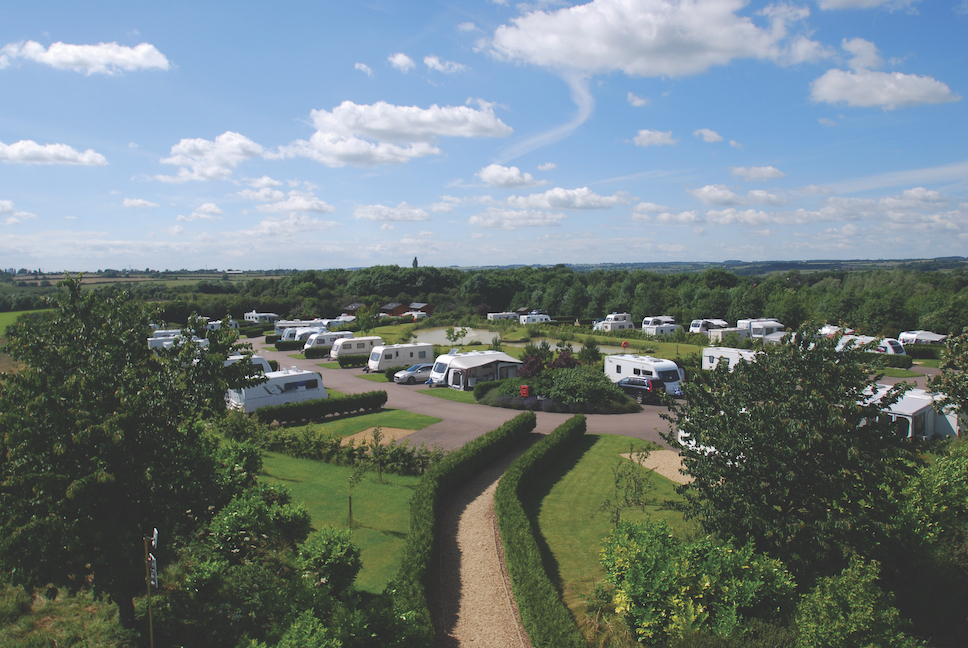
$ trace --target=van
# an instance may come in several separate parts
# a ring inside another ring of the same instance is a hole
[[[341,331],[335,332],[321,331],[311,335],[307,339],[303,349],[332,347],[337,339],[352,338],[354,334],[350,331]]]
[[[328,396],[319,373],[293,368],[265,374],[266,381],[258,385],[241,389],[228,389],[227,403],[229,408],[249,413],[253,412],[262,407],[273,405],[279,405],[327,398]]]
[[[664,382],[668,394],[682,397],[681,384],[685,379],[685,372],[674,361],[648,356],[626,354],[605,356],[604,369],[605,375],[616,383],[624,377],[633,376],[656,377]]]
[[[370,356],[365,372],[379,372],[395,366],[408,366],[433,360],[433,343],[413,343],[378,346],[373,347]]]
[[[337,360],[340,356],[357,355],[369,356],[374,347],[383,345],[384,341],[380,336],[367,336],[358,338],[345,338],[336,340],[333,344],[330,354],[331,360]]]

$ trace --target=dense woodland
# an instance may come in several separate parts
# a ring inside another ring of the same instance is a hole
[[[647,315],[672,315],[680,324],[701,317],[734,320],[750,317],[775,317],[792,329],[810,319],[849,325],[864,333],[896,336],[902,330],[923,329],[952,334],[968,323],[968,270],[963,265],[950,270],[890,269],[775,272],[767,275],[743,275],[715,267],[692,273],[660,273],[641,270],[595,270],[583,272],[561,264],[553,267],[464,270],[454,268],[377,266],[356,270],[295,271],[279,278],[255,278],[244,281],[212,280],[173,282],[146,281],[124,285],[136,299],[163,303],[162,316],[172,322],[184,322],[192,312],[220,319],[227,312],[237,319],[253,309],[275,312],[284,317],[334,316],[353,301],[379,307],[388,301],[431,303],[437,313],[459,317],[522,307],[544,309],[561,321],[592,320],[613,311],[628,312],[638,321]],[[0,311],[42,308],[42,293],[54,289],[38,287],[27,291],[0,292]]]

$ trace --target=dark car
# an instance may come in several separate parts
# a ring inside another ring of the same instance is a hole
[[[647,402],[659,402],[661,396],[666,390],[664,382],[656,378],[644,377],[625,377],[618,381],[617,385],[623,390],[623,392],[641,404]]]
[[[418,382],[426,382],[430,375],[433,364],[416,364],[405,370],[397,372],[393,377],[394,383],[404,383],[412,385]]]

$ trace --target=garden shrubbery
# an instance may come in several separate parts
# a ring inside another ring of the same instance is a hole
[[[332,347],[330,345],[325,347],[311,347],[304,350],[304,356],[308,359],[312,359],[329,358]]]
[[[605,414],[628,413],[641,411],[641,407],[629,399],[620,388],[601,372],[583,366],[545,371],[529,378],[516,377],[502,381],[495,387],[484,390],[479,402],[493,406],[540,411],[572,413],[598,413]],[[529,397],[521,397],[521,385],[529,386]]]
[[[337,358],[340,368],[350,368],[363,367],[368,363],[369,355],[355,354],[353,355],[341,355]]]
[[[387,393],[383,391],[372,391],[358,394],[339,396],[333,396],[323,399],[317,399],[295,403],[261,407],[253,415],[260,421],[266,423],[277,422],[281,424],[320,420],[328,416],[335,416],[357,412],[366,412],[380,410],[387,401]]]
[[[405,366],[398,366],[387,368],[384,372],[385,377],[388,382],[393,382],[394,376],[397,372],[407,369],[409,365]]]
[[[286,341],[282,340],[277,340],[274,344],[275,349],[278,351],[283,351],[302,350],[305,345],[305,341],[297,340],[290,340]]]

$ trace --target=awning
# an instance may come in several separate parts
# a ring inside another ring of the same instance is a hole
[[[522,364],[522,361],[502,352],[477,355],[458,356],[450,362],[449,366],[452,370],[457,369],[466,370],[498,362]]]

